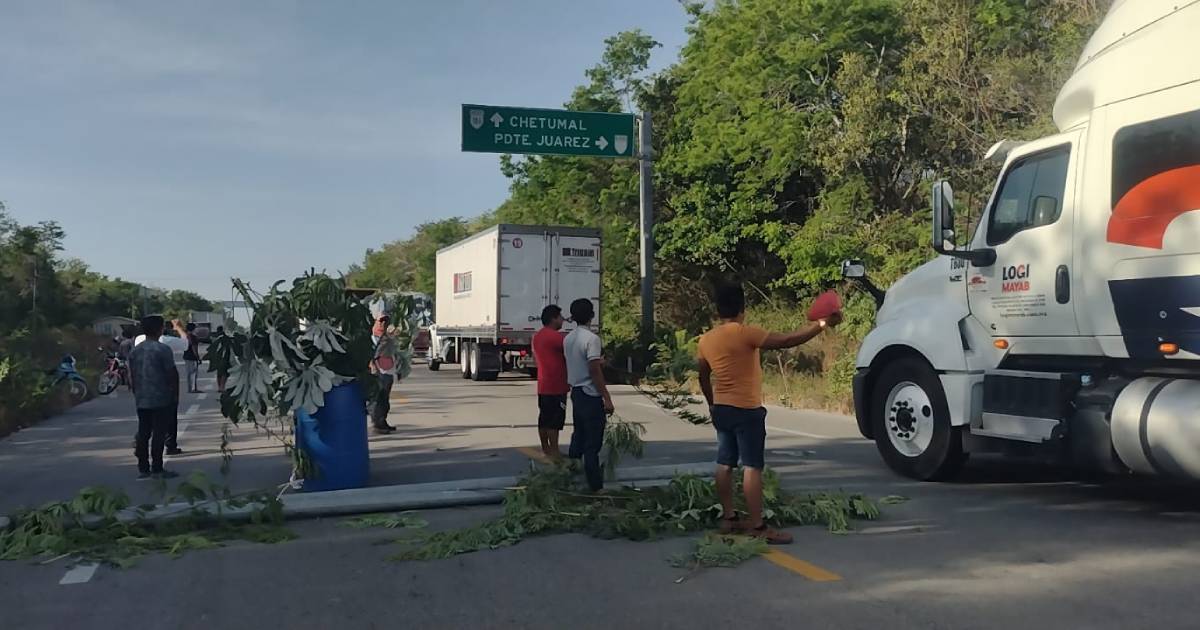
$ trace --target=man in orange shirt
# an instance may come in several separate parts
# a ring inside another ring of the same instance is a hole
[[[783,349],[798,346],[817,336],[822,331],[841,322],[841,314],[837,313],[790,333],[774,333],[745,323],[745,299],[743,289],[736,285],[719,287],[714,297],[721,323],[700,338],[698,358],[700,386],[710,407],[710,413],[718,438],[716,484],[723,510],[720,529],[725,533],[741,530],[764,539],[770,544],[786,544],[792,541],[791,534],[767,528],[762,516],[763,490],[762,479],[766,430],[766,409],[762,407],[760,349]],[[743,467],[744,492],[749,514],[747,521],[739,522],[736,517],[733,495],[733,470],[740,463]]]

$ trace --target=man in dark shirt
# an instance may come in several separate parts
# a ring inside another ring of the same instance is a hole
[[[199,340],[195,333],[196,327],[196,323],[188,322],[185,328],[185,338],[187,342],[187,348],[184,353],[183,357],[186,364],[186,373],[189,393],[200,393],[198,382],[199,374],[200,357]]]
[[[121,339],[119,342],[117,350],[117,356],[123,361],[128,361],[131,352],[134,346],[134,336],[132,330],[128,328],[122,329]]]
[[[148,316],[142,320],[142,327],[147,339],[131,351],[129,364],[132,386],[136,401],[138,420],[135,449],[138,465],[138,479],[159,478],[172,478],[178,474],[163,469],[163,452],[169,423],[172,417],[179,394],[179,377],[172,350],[158,341],[163,333],[164,321],[161,316]]]
[[[532,338],[532,347],[537,368],[538,420],[538,432],[543,453],[554,460],[562,457],[559,448],[559,436],[565,425],[567,395],[570,390],[567,382],[566,361],[564,354],[562,329],[564,321],[561,308],[556,305],[549,305],[544,308],[541,315],[543,326]]]

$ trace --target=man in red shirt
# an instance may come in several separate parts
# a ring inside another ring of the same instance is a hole
[[[542,450],[550,458],[559,459],[563,456],[559,450],[559,435],[565,424],[567,395],[570,390],[568,383],[563,338],[561,331],[564,321],[561,308],[556,305],[549,305],[544,308],[541,315],[543,326],[532,338],[532,347],[537,368],[538,420],[538,430]]]

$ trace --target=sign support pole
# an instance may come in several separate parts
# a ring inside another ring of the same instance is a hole
[[[654,256],[653,228],[654,224],[653,207],[653,166],[651,117],[649,111],[643,111],[638,118],[639,123],[639,192],[641,235],[640,265],[641,277],[641,299],[642,337],[647,349],[654,339],[655,330],[654,321],[654,272],[653,268]]]

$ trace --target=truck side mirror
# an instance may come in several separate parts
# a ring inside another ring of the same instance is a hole
[[[865,266],[861,260],[853,259],[849,259],[842,262],[841,271],[842,278],[856,279],[865,277],[866,273]]]
[[[946,251],[946,242],[950,240],[953,248],[954,228],[954,213],[953,190],[949,182],[943,181],[936,182],[933,186],[932,200],[933,210],[933,225],[932,244],[935,251],[942,252]]]

